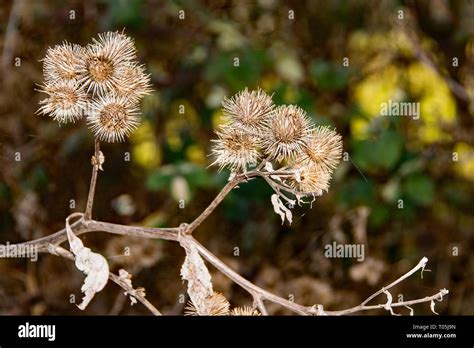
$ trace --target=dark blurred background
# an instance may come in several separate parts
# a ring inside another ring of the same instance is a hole
[[[84,211],[90,179],[93,138],[84,121],[60,126],[50,118],[34,114],[43,95],[35,90],[42,81],[42,62],[47,47],[67,41],[85,45],[102,31],[121,30],[135,39],[139,58],[151,75],[155,92],[142,101],[142,125],[125,144],[103,144],[105,172],[100,173],[93,216],[104,221],[151,226],[177,226],[196,217],[227,182],[228,172],[217,173],[208,155],[215,127],[221,122],[220,101],[243,89],[260,87],[273,94],[276,104],[296,103],[307,111],[316,124],[330,125],[342,134],[347,156],[336,171],[330,191],[309,207],[295,208],[293,225],[282,226],[270,203],[271,190],[259,179],[235,189],[195,233],[195,237],[246,278],[271,291],[305,305],[321,303],[328,309],[343,309],[356,304],[418,263],[423,256],[428,256],[430,272],[414,276],[393,290],[394,297],[402,293],[405,300],[432,295],[445,286],[452,293],[436,307],[443,314],[474,314],[474,222],[473,211],[474,151],[473,122],[474,68],[474,1],[177,1],[145,0],[40,1],[2,0],[0,4],[0,39],[2,58],[0,105],[0,242],[19,242],[47,235],[63,227],[65,217],[73,211]],[[69,300],[72,293],[79,299],[83,276],[69,261],[50,255],[41,255],[37,263],[15,259],[0,259],[0,314],[146,314],[143,305],[130,306],[121,289],[110,283],[82,313]],[[147,298],[166,314],[183,314],[185,286],[178,275],[185,254],[176,243],[119,237],[104,233],[91,233],[81,237],[88,246],[108,257],[113,271],[124,268],[134,275],[133,285],[146,287]],[[366,243],[366,260],[324,258],[324,244],[333,243]],[[381,103],[391,100],[420,103],[421,118],[379,116]],[[214,289],[223,292],[234,305],[251,304],[251,297],[212,268]],[[415,306],[415,314],[430,314],[429,303]],[[287,314],[280,307],[269,305],[271,314]],[[131,256],[119,256],[129,246]],[[368,314],[388,314],[382,310]]]

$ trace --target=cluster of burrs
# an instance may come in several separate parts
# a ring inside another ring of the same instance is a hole
[[[304,110],[294,105],[275,106],[271,97],[261,90],[250,91],[246,89],[231,98],[223,101],[223,107],[224,123],[216,132],[218,139],[214,140],[212,152],[215,157],[214,164],[219,165],[220,169],[227,168],[236,173],[246,173],[262,163],[264,169],[273,173],[265,177],[269,183],[281,197],[286,199],[285,192],[295,195],[299,198],[307,196],[318,196],[328,189],[332,173],[340,159],[342,151],[342,143],[341,136],[326,126],[315,126]],[[278,168],[272,168],[278,164]]]
[[[39,90],[49,96],[39,103],[43,104],[37,112],[44,114],[48,114],[60,123],[74,122],[84,117],[89,127],[98,141],[117,142],[123,141],[140,123],[139,101],[146,95],[151,93],[150,76],[145,73],[144,66],[137,63],[136,50],[133,40],[122,32],[107,32],[100,35],[85,47],[67,42],[48,49],[43,62],[44,85]]]

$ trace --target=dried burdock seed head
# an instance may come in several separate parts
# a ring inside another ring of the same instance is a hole
[[[90,113],[87,117],[87,122],[95,137],[102,141],[113,142],[119,142],[124,141],[125,137],[128,137],[133,130],[136,129],[140,121],[138,108],[136,103],[132,103],[128,98],[109,95],[101,96],[91,102],[90,109]]]
[[[263,146],[267,155],[279,161],[296,157],[298,155],[302,154],[311,138],[312,124],[304,111],[300,107],[293,105],[277,107],[274,111],[272,116],[266,122],[263,142]]]
[[[136,63],[130,63],[124,68],[122,76],[121,75],[120,80],[115,89],[117,96],[127,96],[131,100],[135,101],[139,101],[143,97],[149,94],[151,94],[152,90],[150,80],[150,75],[147,75],[143,66],[141,66]]]
[[[43,60],[43,72],[45,81],[49,83],[63,79],[64,80],[69,80],[78,78],[80,68],[83,63],[84,53],[84,48],[79,45],[65,42],[61,45],[57,45],[53,48],[48,48],[44,59]]]
[[[261,314],[258,310],[251,308],[253,307],[246,306],[242,306],[244,307],[236,307],[231,310],[229,314],[232,316],[261,316]]]
[[[41,106],[37,112],[43,114],[48,114],[60,123],[74,122],[82,117],[84,109],[87,105],[88,97],[84,90],[76,80],[58,80],[54,82],[48,83],[41,87],[40,91],[48,94],[50,96],[40,102]]]
[[[214,142],[212,150],[215,160],[211,165],[218,164],[221,171],[225,166],[232,171],[246,171],[248,165],[255,165],[259,159],[258,142],[258,138],[247,132],[232,126],[225,127],[222,127],[220,131],[215,131],[219,138],[211,141]]]
[[[295,171],[295,175],[289,179],[290,186],[299,192],[304,195],[314,194],[315,196],[319,196],[328,191],[330,183],[331,175],[329,172],[322,170],[317,166],[311,163],[306,165],[296,164],[290,167]]]
[[[206,298],[206,308],[207,312],[200,315],[219,316],[224,316],[229,315],[230,304],[227,300],[224,295],[218,292],[214,292],[212,295]],[[187,305],[185,308],[185,315],[191,316],[195,316],[199,315],[196,308],[192,302],[193,301],[188,301]]]
[[[85,48],[84,59],[80,69],[81,79],[88,91],[91,90],[94,94],[112,91],[123,82],[123,77],[132,60],[136,58],[136,50],[132,39],[122,33],[116,32],[108,32],[99,35],[99,40],[94,39],[94,43],[89,45]]]
[[[228,119],[231,125],[232,124],[250,132],[257,132],[262,129],[264,121],[271,113],[274,107],[273,102],[270,96],[260,89],[249,92],[246,87],[245,90],[235,95],[231,99],[225,98],[222,104],[224,117]]]
[[[327,127],[318,126],[312,133],[311,140],[305,150],[306,160],[309,160],[313,164],[322,170],[331,173],[336,168],[338,163],[339,163],[342,152],[342,137],[337,133]]]

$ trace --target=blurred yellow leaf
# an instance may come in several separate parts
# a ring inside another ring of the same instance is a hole
[[[150,140],[149,141],[141,142],[137,144],[132,147],[132,158],[133,162],[146,169],[151,169],[155,168],[160,164],[161,160],[161,152],[154,141]]]
[[[150,122],[145,120],[136,130],[132,135],[130,139],[132,144],[132,161],[136,164],[143,168],[148,170],[157,167],[161,162],[161,151],[157,144],[156,138],[151,124]]]
[[[355,87],[353,94],[354,99],[358,104],[361,110],[369,117],[377,117],[380,112],[382,103],[386,102],[390,99],[397,101],[401,99],[402,91],[400,87],[401,71],[395,66],[391,65],[384,69],[368,76]]]
[[[471,146],[465,143],[457,143],[454,150],[458,160],[454,162],[454,167],[456,172],[460,175],[470,180],[474,180],[474,147]]]
[[[186,155],[189,160],[194,163],[198,164],[202,164],[206,163],[206,157],[205,153],[201,147],[197,144],[191,144],[186,150]]]

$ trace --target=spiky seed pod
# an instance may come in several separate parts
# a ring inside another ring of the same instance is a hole
[[[120,97],[108,94],[104,96],[100,96],[92,101],[90,107],[90,113],[87,117],[87,123],[94,134],[100,141],[115,142],[119,142],[124,141],[125,137],[128,137],[133,130],[136,129],[140,122],[139,111],[136,103],[133,103],[125,97]]]
[[[43,73],[46,84],[62,79],[69,80],[78,78],[80,69],[84,58],[84,48],[79,45],[69,43],[65,41],[62,45],[57,45],[53,48],[48,48],[44,59],[43,60]]]
[[[145,72],[144,66],[141,66],[136,63],[130,63],[124,70],[119,82],[116,87],[116,94],[119,96],[127,96],[131,100],[135,101],[139,101],[143,97],[151,93],[152,91],[150,80],[150,75],[147,75]]]
[[[235,95],[231,98],[225,98],[222,103],[224,117],[228,119],[230,123],[252,133],[257,133],[262,129],[264,121],[271,113],[274,107],[273,102],[270,96],[260,89],[249,92],[246,87],[245,90]]]
[[[267,119],[264,135],[263,146],[266,154],[279,161],[293,158],[303,153],[307,146],[311,138],[312,124],[310,120],[307,116],[304,110],[297,106],[293,105],[288,106],[284,105],[276,108],[271,118]]]
[[[305,151],[305,155],[302,159],[306,162],[309,161],[319,168],[320,170],[332,173],[339,163],[342,152],[342,137],[336,132],[326,127],[318,126],[312,133],[311,139]]]
[[[251,134],[233,126],[221,127],[221,131],[215,131],[219,138],[211,141],[214,142],[212,150],[215,160],[211,165],[219,164],[219,171],[226,167],[232,171],[246,171],[248,165],[256,164],[259,158],[259,154],[258,147],[259,147],[258,138]]]
[[[81,81],[89,92],[91,89],[94,94],[112,91],[123,82],[123,77],[132,60],[136,58],[136,50],[132,39],[122,33],[116,32],[108,32],[99,34],[99,40],[93,39],[94,43],[87,46],[84,52],[84,59],[81,65],[80,70]]]
[[[244,307],[236,307],[231,310],[230,313],[231,316],[261,316],[261,314],[258,310],[251,308],[253,307],[246,306],[242,306]]]
[[[75,122],[75,120],[82,118],[84,110],[87,107],[88,97],[81,85],[75,80],[65,80],[61,79],[50,83],[46,83],[39,91],[46,93],[49,97],[39,102],[41,106],[36,113],[44,114],[48,114],[60,123]]]
[[[211,296],[207,297],[206,302],[206,306],[207,312],[203,314],[198,314],[197,310],[192,301],[188,301],[187,305],[185,308],[185,315],[190,316],[206,315],[211,316],[224,316],[229,315],[229,311],[230,305],[224,295],[218,292],[214,292]]]
[[[291,168],[295,170],[295,176],[290,178],[289,181],[290,186],[299,192],[304,195],[312,194],[316,196],[322,195],[324,191],[328,192],[331,177],[330,173],[311,163],[305,165],[299,164],[292,165]]]

